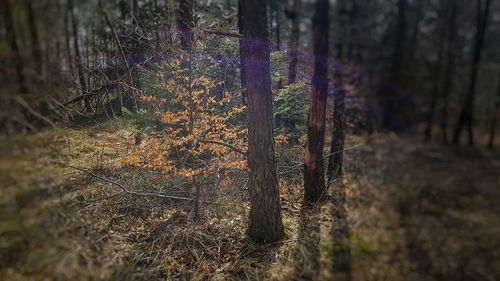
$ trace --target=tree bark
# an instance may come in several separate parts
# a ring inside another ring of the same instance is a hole
[[[401,74],[403,66],[405,45],[406,29],[406,18],[407,0],[398,0],[398,11],[396,33],[396,37],[394,41],[394,52],[392,57],[390,77],[392,85],[388,89],[386,88],[382,91],[381,95],[391,95],[389,96],[382,96],[383,104],[383,127],[389,130],[395,130],[400,129],[401,125],[398,122],[399,109],[398,111],[399,93],[402,85],[402,76]]]
[[[329,0],[317,0],[315,7],[315,14],[313,22],[314,62],[314,72],[311,83],[312,88],[311,92],[309,108],[308,125],[307,140],[304,161],[304,196],[306,201],[318,201],[324,194],[325,188],[325,184],[323,164],[323,153],[325,129],[325,119],[326,105],[328,86],[328,36],[329,22]]]
[[[182,49],[187,51],[191,48],[194,40],[194,38],[192,30],[194,26],[193,9],[193,4],[192,0],[178,0],[177,19],[177,26],[179,30],[180,34],[181,44],[180,44]]]
[[[500,80],[499,78],[497,93],[494,103],[495,104],[490,123],[490,136],[488,144],[488,149],[493,149],[496,135],[497,124],[498,122],[498,117],[500,114]]]
[[[26,10],[27,8],[28,21],[30,33],[30,37],[32,48],[32,55],[35,62],[35,69],[38,75],[42,75],[43,64],[40,44],[39,37],[36,25],[35,17],[32,5],[32,0],[25,0]]]
[[[239,39],[240,53],[240,79],[241,87],[242,99],[242,103],[245,107],[247,104],[246,81],[246,73],[245,68],[244,57],[242,52],[243,46],[243,39],[241,38]],[[238,3],[238,24],[239,34],[242,35],[244,34],[243,16],[241,11],[242,7],[242,1],[246,1],[244,0],[239,0]]]
[[[468,144],[473,147],[474,143],[473,128],[474,107],[479,61],[480,63],[484,43],[484,39],[487,27],[489,13],[491,0],[486,0],[485,6],[483,11],[482,4],[482,0],[477,0],[477,29],[473,55],[472,65],[469,88],[465,99],[463,103],[459,119],[455,128],[453,138],[453,143],[458,144],[459,143],[463,127],[467,124],[468,132]]]
[[[288,46],[289,57],[288,76],[288,85],[296,82],[297,73],[298,55],[299,42],[300,30],[300,21],[299,12],[301,4],[301,0],[289,0],[289,6],[286,12],[287,16],[291,21],[291,29],[290,40]]]
[[[12,11],[11,6],[8,0],[1,0],[4,14],[3,18],[4,18],[6,32],[6,36],[12,52],[13,52],[13,57],[12,61],[14,62],[18,84],[18,89],[20,93],[25,94],[29,91],[26,86],[26,79],[23,72],[23,63],[19,48],[17,41],[17,37],[14,26],[14,22],[12,16]]]
[[[346,120],[345,111],[345,98],[346,92],[343,85],[342,75],[337,66],[335,73],[334,96],[333,123],[333,131],[328,168],[327,174],[329,183],[338,178],[343,174],[343,154],[345,138],[345,124]]]
[[[75,56],[80,85],[83,96],[87,94],[87,86],[85,78],[84,70],[80,51],[78,31],[78,24],[77,19],[74,12],[73,0],[68,0],[67,5],[68,3],[68,10],[72,20],[72,26],[71,24],[73,35],[73,40]],[[91,108],[90,106],[90,102],[87,97],[84,101],[85,101],[85,106],[87,110]]]
[[[63,21],[64,21],[64,30],[65,44],[67,59],[67,65],[70,75],[74,75],[73,60],[71,49],[70,36],[70,31],[69,17],[70,17],[68,9],[65,9]]]
[[[447,42],[447,63],[445,69],[445,75],[442,96],[443,98],[441,118],[441,132],[443,144],[448,142],[448,111],[449,95],[451,90],[453,86],[453,81],[455,64],[455,60],[454,56],[455,48],[456,21],[457,5],[455,0],[448,0],[450,6],[451,4],[449,23]]]
[[[434,119],[436,109],[439,98],[438,97],[439,88],[441,80],[442,68],[442,59],[444,51],[445,44],[445,40],[438,40],[438,56],[434,66],[433,73],[433,80],[430,105],[429,111],[427,117],[427,123],[424,135],[425,141],[429,141],[432,136],[432,127]],[[445,1],[441,1],[442,7],[439,8],[437,25],[439,26],[439,38],[443,38],[446,36],[446,32],[445,23],[440,21],[443,18],[446,7],[443,3]]]
[[[273,123],[269,45],[267,25],[266,0],[254,0],[252,1],[241,1],[241,13],[244,27],[244,36],[241,50],[246,68],[245,78],[247,87],[248,103],[248,153],[250,202],[249,235],[251,239],[259,243],[266,243],[281,240],[284,234],[281,212],[275,158],[273,132]]]

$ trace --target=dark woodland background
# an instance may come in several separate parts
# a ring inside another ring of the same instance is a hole
[[[500,280],[500,136],[500,0],[48,0],[0,0],[0,280],[469,280]]]

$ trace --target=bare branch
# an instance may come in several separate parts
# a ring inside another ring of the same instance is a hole
[[[229,148],[235,152],[236,152],[244,156],[248,155],[247,154],[247,152],[246,152],[241,149],[234,146],[230,144],[218,141],[208,140],[197,140],[202,143],[203,143],[219,145],[224,146],[228,148]]]
[[[51,161],[50,163],[56,165],[73,169],[87,174],[93,177],[114,185],[120,188],[122,192],[114,194],[108,197],[109,198],[116,196],[123,193],[139,196],[153,197],[169,199],[185,201],[193,201],[193,198],[174,196],[168,195],[160,193],[147,192],[143,192],[131,190],[122,184],[118,182],[108,179],[102,176],[96,174],[88,170],[78,167],[74,166],[64,163]],[[206,201],[200,201],[200,202],[212,204],[216,204],[216,202]]]

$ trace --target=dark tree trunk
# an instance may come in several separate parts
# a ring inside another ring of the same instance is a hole
[[[403,63],[404,57],[406,25],[406,16],[407,0],[398,0],[398,16],[394,49],[394,53],[392,58],[391,77],[392,81],[398,86],[401,81],[401,71]]]
[[[396,130],[400,129],[401,125],[398,119],[400,111],[398,108],[398,104],[400,99],[400,92],[402,85],[402,73],[404,57],[406,28],[406,16],[407,0],[398,0],[398,12],[396,32],[396,36],[394,42],[394,52],[392,57],[390,77],[392,85],[387,90],[387,86],[382,92],[382,95],[391,95],[389,96],[382,96],[383,104],[383,127],[390,130]]]
[[[358,20],[358,4],[355,0],[351,0],[351,6],[349,12],[349,40],[348,47],[347,56],[350,61],[359,62],[360,60],[359,44],[357,20]]]
[[[239,39],[240,51],[240,78],[242,97],[242,104],[246,106],[247,104],[246,82],[246,73],[245,68],[244,57],[242,51],[243,39]],[[243,16],[241,11],[242,7],[242,1],[246,1],[244,0],[239,0],[238,3],[238,24],[239,34],[242,35],[244,34]]]
[[[343,85],[342,75],[337,66],[335,72],[334,97],[333,122],[333,132],[330,153],[327,175],[329,183],[338,178],[343,174],[343,154],[345,138],[345,125],[346,121],[345,110],[345,98],[346,92]]]
[[[444,51],[445,44],[445,40],[439,40],[438,45],[438,56],[434,66],[433,72],[433,76],[431,97],[429,111],[427,115],[427,123],[424,135],[425,141],[429,141],[432,136],[432,130],[433,122],[438,101],[438,96],[439,88],[441,80],[442,68],[442,59]],[[444,22],[442,23],[439,21],[443,18],[446,7],[442,0],[441,2],[442,6],[439,11],[438,16],[439,16],[438,20],[439,32],[439,38],[444,38],[446,35],[446,30]]]
[[[193,9],[193,4],[192,0],[178,0],[177,20],[177,24],[180,34],[181,44],[181,48],[187,51],[191,49],[194,39],[192,30],[194,26]]]
[[[408,57],[415,63],[416,59],[416,52],[418,45],[419,30],[420,22],[422,21],[423,13],[423,9],[424,1],[417,1],[416,5],[416,15],[412,30],[411,37],[409,45],[410,48]],[[444,0],[442,1],[446,1],[448,0]]]
[[[79,40],[78,31],[78,24],[77,19],[74,12],[73,0],[68,0],[68,10],[71,16],[72,20],[72,24],[73,40],[75,56],[80,85],[83,96],[87,94],[87,88],[84,71],[82,60],[80,52]],[[84,100],[86,109],[89,110],[90,108],[90,102],[86,97]]]
[[[26,10],[27,8],[28,21],[30,33],[30,37],[32,48],[32,55],[35,62],[35,68],[38,75],[42,75],[43,64],[42,59],[41,49],[39,39],[39,37],[36,25],[35,17],[32,5],[33,0],[25,0]]]
[[[478,68],[482,53],[484,43],[484,39],[487,27],[489,11],[491,0],[486,0],[485,6],[483,11],[482,4],[483,0],[477,0],[477,29],[473,54],[472,67],[468,91],[461,110],[460,116],[454,131],[453,140],[453,144],[458,144],[460,140],[462,130],[465,125],[467,125],[468,131],[468,144],[473,147],[474,144],[473,128],[474,106],[477,80]]]
[[[65,9],[64,16],[63,21],[64,19],[64,33],[65,45],[67,58],[67,65],[70,75],[74,75],[73,60],[71,49],[70,37],[70,29],[69,20],[70,14],[68,9]]]
[[[489,149],[493,149],[496,135],[497,124],[498,122],[498,118],[500,114],[500,78],[498,84],[497,94],[495,98],[496,99],[494,103],[495,105],[492,115],[490,123],[490,136],[488,146]]]
[[[347,12],[347,2],[344,0],[339,0],[337,6],[337,13],[336,13],[338,25],[339,25],[339,29],[336,39],[337,37],[336,44],[336,53],[335,55],[338,60],[342,59],[345,57],[346,47],[345,45],[347,37],[348,32],[347,31],[347,21],[345,15]]]
[[[313,22],[314,62],[314,72],[311,83],[312,88],[311,92],[309,110],[307,140],[305,151],[304,164],[304,195],[306,201],[318,201],[324,194],[325,188],[325,184],[323,164],[323,153],[325,129],[325,119],[326,105],[328,86],[328,37],[324,34],[328,34],[329,24],[329,0],[317,0],[315,7],[315,14]]]
[[[4,14],[3,18],[5,23],[6,36],[12,52],[13,56],[12,60],[15,66],[18,83],[18,88],[20,93],[25,94],[29,91],[26,87],[26,80],[23,71],[23,64],[22,59],[17,41],[17,37],[14,26],[14,22],[12,16],[12,10],[10,5],[9,0],[2,0],[2,6]]]
[[[300,28],[300,22],[299,13],[301,2],[301,0],[289,0],[289,6],[286,11],[287,17],[291,20],[291,24],[290,39],[288,47],[289,56],[288,77],[288,85],[296,82],[297,73],[298,55],[299,42]]]
[[[281,13],[282,9],[280,0],[279,0],[274,3],[274,18],[276,26],[275,25],[276,45],[276,49],[277,51],[281,51],[281,28],[280,24],[281,20]],[[277,89],[282,89],[283,87],[283,80],[279,79],[276,86]]]
[[[241,14],[245,28],[243,42],[241,51],[243,56],[246,68],[245,76],[247,88],[248,102],[248,152],[250,202],[249,235],[252,240],[261,243],[277,241],[283,238],[284,232],[282,221],[275,158],[273,134],[273,121],[270,64],[270,54],[268,38],[268,31],[265,0],[255,0],[251,1],[241,1]]]
[[[453,83],[454,72],[455,64],[455,60],[454,55],[455,49],[456,19],[457,5],[455,0],[449,0],[448,3],[451,7],[450,12],[448,33],[447,40],[447,63],[445,69],[445,74],[442,97],[443,97],[441,123],[441,129],[442,141],[447,144],[448,141],[448,111],[449,95],[452,89]]]

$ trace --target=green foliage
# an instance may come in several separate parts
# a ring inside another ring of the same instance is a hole
[[[288,63],[285,58],[285,53],[282,51],[276,51],[271,53],[270,59],[271,67],[271,72],[272,84],[274,85],[284,78],[286,72],[287,64]]]
[[[277,134],[283,134],[287,136],[289,141],[296,144],[304,132],[304,127],[307,117],[307,96],[305,91],[306,84],[303,82],[298,82],[286,86],[278,91],[278,92],[274,97],[274,115]]]

